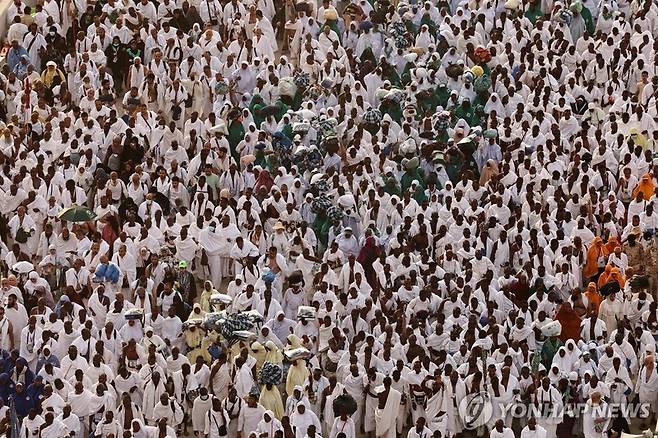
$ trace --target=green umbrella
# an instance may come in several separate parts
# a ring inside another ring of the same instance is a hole
[[[61,210],[58,214],[58,218],[70,222],[85,222],[93,220],[96,218],[96,214],[94,213],[86,207],[74,204],[67,208]]]

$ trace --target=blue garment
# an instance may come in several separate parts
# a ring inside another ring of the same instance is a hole
[[[36,407],[34,400],[26,391],[21,392],[23,393],[17,394],[19,393],[14,394],[13,399],[17,415],[21,419],[27,416],[29,412],[32,408]]]
[[[17,49],[11,48],[8,50],[7,57],[7,63],[12,71],[19,63],[22,56],[29,56],[27,51],[24,47],[20,46]]]
[[[58,368],[60,367],[60,362],[58,358],[53,354],[52,354],[47,358],[43,357],[43,356],[38,359],[36,367],[36,372],[38,373],[45,365],[49,363]]]
[[[212,358],[214,360],[218,359],[221,353],[222,353],[222,349],[221,346],[213,344],[208,349],[208,351]]]
[[[475,159],[479,170],[482,171],[482,169],[488,160],[494,160],[498,165],[502,160],[502,155],[500,146],[496,143],[492,144],[486,144],[480,147],[475,153]]]
[[[27,389],[26,391],[28,395],[33,399],[31,400],[39,400],[41,396],[43,393],[45,387],[42,382],[38,384],[36,383],[32,383]]]
[[[10,376],[14,378],[16,383],[22,382],[26,388],[32,384],[34,379],[34,374],[29,368],[27,362],[24,358],[20,357],[16,361],[17,364],[22,364],[23,368],[22,368],[20,373],[18,373],[15,366]],[[20,375],[24,376],[23,379],[20,379]]]
[[[12,69],[12,70],[18,79],[22,80],[27,74],[29,63],[28,64],[24,64],[20,62]]]
[[[9,401],[15,392],[15,387],[14,383],[10,379],[9,374],[3,372],[0,376],[0,397],[5,405],[9,405]]]
[[[95,280],[100,281],[108,280],[114,283],[118,281],[120,273],[119,269],[113,264],[110,263],[106,264],[100,264],[97,268],[95,274]]]

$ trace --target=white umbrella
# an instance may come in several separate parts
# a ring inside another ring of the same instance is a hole
[[[27,261],[19,261],[12,266],[12,270],[17,273],[21,274],[25,274],[30,272],[34,270],[34,265],[31,263]]]

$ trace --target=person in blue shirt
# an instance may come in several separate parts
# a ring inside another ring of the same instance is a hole
[[[26,389],[28,387],[32,384],[34,378],[34,374],[29,368],[25,359],[21,357],[16,360],[15,366],[13,370],[10,375],[11,379],[18,384],[18,382],[24,383]]]
[[[35,376],[32,384],[26,388],[26,392],[37,404],[40,398],[44,391],[45,385],[43,384],[43,380],[42,376]]]
[[[30,396],[26,390],[24,385],[21,381],[16,384],[16,391],[12,399],[13,400],[17,415],[20,420],[26,417],[31,409],[35,408],[35,404],[34,399]]]
[[[27,76],[28,72],[28,67],[30,66],[29,59],[28,55],[22,55],[19,61],[12,70],[18,79],[23,80]]]
[[[7,373],[2,373],[0,376],[0,399],[3,401],[4,405],[8,405],[11,397],[15,392],[15,386]]]
[[[7,63],[11,71],[18,65],[23,55],[24,56],[28,56],[28,52],[24,47],[19,44],[17,40],[13,40],[7,54]]]

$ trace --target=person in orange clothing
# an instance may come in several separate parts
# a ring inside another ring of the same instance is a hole
[[[601,237],[596,236],[592,242],[587,251],[586,261],[583,270],[583,275],[584,279],[591,279],[595,282],[601,272],[602,272],[606,262],[606,257],[609,253]]]
[[[568,339],[572,339],[577,342],[580,338],[580,329],[581,319],[575,311],[574,311],[570,302],[564,302],[556,313],[554,320],[560,321],[562,329],[559,338],[565,343]]]
[[[599,288],[604,285],[609,281],[610,274],[613,268],[613,266],[609,264],[605,266],[604,270],[600,275],[597,281],[597,285]]]
[[[599,294],[597,286],[595,282],[590,282],[584,294],[584,295],[587,300],[588,315],[594,310],[598,314],[599,307],[603,299],[603,297]]]
[[[622,271],[618,268],[615,267],[611,269],[610,274],[608,278],[608,282],[613,281],[617,281],[623,291],[625,284],[625,276],[620,272]]]
[[[619,240],[618,240],[617,236],[610,236],[606,244],[605,245],[606,250],[608,254],[612,254],[614,251],[616,247],[620,246]]]
[[[635,198],[641,192],[643,199],[648,201],[654,194],[655,185],[653,182],[652,176],[649,172],[643,175],[638,184],[633,191],[633,197]]]

